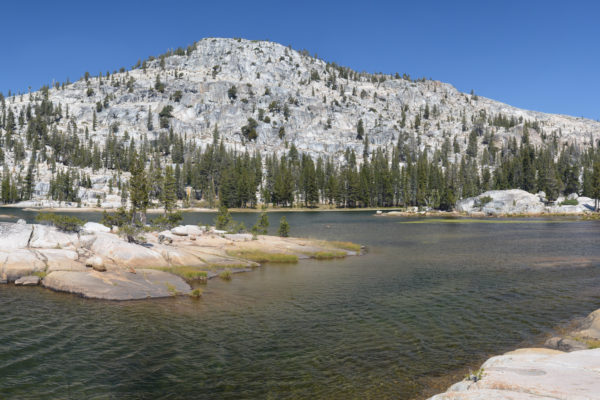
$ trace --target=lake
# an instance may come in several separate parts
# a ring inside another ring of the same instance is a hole
[[[266,265],[248,273],[234,275],[232,281],[211,280],[205,287],[201,300],[183,297],[144,301],[114,302],[91,300],[43,289],[0,285],[0,398],[60,399],[65,398],[164,399],[192,398],[213,399],[313,399],[409,399],[430,394],[434,387],[445,388],[458,373],[492,355],[539,342],[551,330],[600,307],[600,222],[563,219],[470,220],[458,223],[432,218],[375,217],[372,212],[347,212],[304,212],[270,213],[271,232],[275,234],[280,216],[287,216],[293,236],[353,241],[368,246],[367,255],[332,261],[302,261],[295,265]],[[215,213],[185,213],[185,223],[212,223]],[[32,220],[36,213],[2,208],[1,213]],[[233,217],[251,227],[258,213],[235,213]],[[87,220],[99,220],[99,213],[76,213]]]

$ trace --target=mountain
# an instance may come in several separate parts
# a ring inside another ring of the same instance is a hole
[[[62,167],[76,167],[80,175],[72,179],[88,181],[77,194],[90,204],[103,191],[102,201],[112,190],[110,179],[127,179],[127,168],[115,167],[106,154],[110,146],[145,146],[160,150],[159,159],[181,164],[190,157],[190,149],[203,148],[212,143],[216,132],[225,149],[265,156],[284,155],[294,146],[299,153],[328,159],[338,166],[348,161],[347,150],[354,151],[359,166],[365,155],[381,149],[391,159],[394,148],[402,154],[428,154],[430,158],[442,151],[450,164],[457,165],[468,155],[478,160],[478,168],[488,164],[491,172],[499,167],[493,156],[520,142],[526,131],[528,144],[538,149],[551,144],[557,150],[569,146],[571,154],[578,154],[600,140],[600,123],[587,119],[523,110],[473,94],[461,93],[449,84],[426,79],[413,80],[408,76],[360,73],[310,56],[273,42],[238,39],[207,38],[193,44],[137,63],[133,68],[92,76],[87,73],[76,82],[57,83],[32,93],[2,98],[0,128],[5,179],[9,173],[17,195],[8,200],[52,198],[50,183]],[[181,160],[173,160],[173,152],[185,152]],[[102,165],[91,166],[93,157],[102,159]],[[401,156],[398,160],[402,166],[411,161]],[[22,189],[23,185],[33,185],[32,193]]]

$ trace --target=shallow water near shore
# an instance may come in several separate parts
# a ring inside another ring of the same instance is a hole
[[[95,301],[37,288],[0,285],[0,398],[196,398],[219,399],[258,398],[394,398],[407,399],[421,396],[435,378],[455,372],[474,362],[534,341],[555,326],[600,308],[600,222],[570,219],[568,223],[555,223],[556,219],[520,219],[517,224],[447,223],[431,218],[425,223],[405,224],[414,218],[374,217],[372,212],[270,213],[271,231],[275,233],[280,216],[286,215],[295,236],[354,241],[368,246],[367,256],[328,261],[302,261],[295,265],[267,265],[249,273],[235,275],[232,281],[210,280],[200,301],[185,297],[146,301],[120,302]],[[215,213],[185,213],[185,223],[212,223]],[[233,217],[251,227],[258,215],[252,213],[235,213]],[[1,212],[32,220],[36,213],[9,209]],[[98,221],[100,213],[69,214]]]

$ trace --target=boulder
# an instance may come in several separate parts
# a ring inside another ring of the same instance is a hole
[[[172,244],[173,240],[173,238],[169,236],[163,234],[159,234],[158,239],[159,243],[162,244]]]
[[[88,222],[83,225],[81,232],[83,234],[94,234],[97,232],[102,232],[106,233],[110,232],[110,228],[105,226],[105,225],[93,222]]]
[[[15,285],[20,286],[36,286],[38,285],[40,281],[40,277],[35,275],[31,275],[29,276],[25,276],[15,280]]]
[[[18,224],[10,223],[0,223],[0,251],[9,251],[17,249],[22,249],[28,247],[29,241],[31,237],[33,228],[32,225],[16,223]]]
[[[102,272],[106,271],[106,267],[104,264],[104,262],[101,257],[97,256],[92,256],[86,260],[85,265],[86,267],[90,267],[95,270],[101,272]]]
[[[552,337],[545,342],[544,344],[547,348],[568,352],[580,350],[584,350],[588,348],[588,346],[581,342],[570,338]]]
[[[12,282],[24,276],[32,275],[36,272],[44,271],[46,269],[46,265],[44,261],[38,257],[36,253],[27,249],[15,249],[8,252],[0,252],[0,276],[4,276],[7,281]]]
[[[104,260],[109,260],[116,265],[130,267],[159,267],[168,266],[167,262],[158,252],[154,251],[150,248],[137,244],[127,242],[115,235],[110,233],[97,233],[96,238],[91,244],[89,249]]]
[[[600,308],[590,314],[586,318],[583,323],[582,329],[574,333],[574,335],[584,338],[591,339],[600,340]]]
[[[136,274],[118,270],[101,273],[93,270],[84,272],[70,271],[57,271],[48,274],[42,282],[43,286],[54,290],[78,294],[84,297],[89,298],[112,300],[126,300],[167,297],[179,294],[187,294],[191,293],[191,287],[180,277],[163,271],[148,269],[138,269]]]
[[[224,238],[234,241],[245,241],[252,240],[252,234],[244,233],[239,233],[235,234],[224,234]]]
[[[469,380],[462,381],[452,386],[444,393],[431,397],[431,400],[467,400],[484,399],[488,400],[503,399],[523,400],[544,399],[597,399],[600,392],[600,381],[599,377],[600,365],[600,349],[584,350],[565,353],[556,350],[544,349],[522,349],[491,358],[482,365],[483,372],[480,380],[475,381]]]
[[[200,235],[203,233],[203,229],[198,226],[194,225],[185,225],[183,226],[178,226],[174,228],[171,229],[171,233],[175,235],[181,236],[196,235]]]
[[[33,233],[28,247],[35,248],[60,248],[71,247],[77,244],[78,240],[78,235],[75,233],[64,232],[59,230],[52,226],[36,224],[37,225],[33,225]]]
[[[498,190],[488,191],[478,196],[464,199],[457,202],[456,207],[457,211],[471,214],[477,212],[482,212],[489,215],[509,214],[537,214],[545,211],[545,204],[541,201],[539,196],[519,189],[512,189],[510,190]]]

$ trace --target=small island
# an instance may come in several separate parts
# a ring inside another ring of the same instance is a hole
[[[166,297],[178,295],[201,296],[201,290],[190,287],[192,281],[206,281],[213,278],[231,279],[231,274],[249,271],[265,262],[294,263],[301,259],[327,259],[340,258],[361,253],[361,246],[352,243],[241,233],[231,233],[211,227],[192,225],[180,225],[168,230],[145,232],[143,241],[127,240],[127,235],[119,235],[117,227],[111,228],[99,223],[88,222],[73,232],[46,224],[29,224],[21,220],[16,223],[0,223],[0,283],[13,283],[17,285],[41,285],[52,290],[77,294],[87,298],[111,300],[128,300]]]

